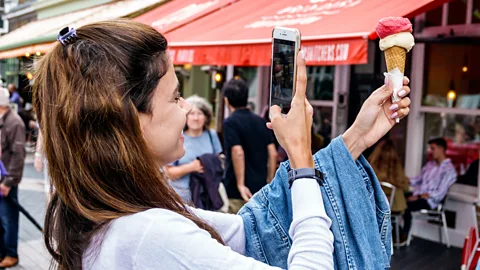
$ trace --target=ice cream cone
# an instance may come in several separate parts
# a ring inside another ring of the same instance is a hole
[[[397,68],[401,71],[400,72],[404,74],[405,71],[406,57],[407,50],[401,47],[397,46],[392,46],[394,47],[389,48],[384,51],[387,68],[388,72],[390,72],[396,68]]]

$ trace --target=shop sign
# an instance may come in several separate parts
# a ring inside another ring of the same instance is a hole
[[[289,26],[308,25],[321,20],[323,16],[329,16],[338,14],[344,9],[350,8],[360,4],[363,0],[310,0],[305,4],[299,4],[286,7],[279,10],[274,14],[263,16],[260,19],[245,26],[245,28],[272,28],[276,26]]]

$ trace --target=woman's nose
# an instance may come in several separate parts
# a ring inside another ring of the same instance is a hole
[[[187,102],[182,98],[184,97],[180,97],[179,104],[182,109],[187,114],[192,110],[192,106]]]

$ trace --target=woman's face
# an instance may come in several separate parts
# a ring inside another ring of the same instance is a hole
[[[192,110],[188,113],[187,118],[187,126],[189,130],[196,131],[203,130],[205,124],[206,118],[205,114],[197,107],[196,106],[192,106]]]
[[[184,138],[182,133],[186,122],[186,116],[190,110],[190,105],[183,100],[179,95],[179,83],[174,70],[173,65],[169,59],[169,67],[167,73],[161,78],[153,96],[151,104],[151,114],[146,114],[140,113],[140,124],[144,134],[147,143],[160,166],[168,164],[177,160],[183,156],[185,152],[184,147]]]

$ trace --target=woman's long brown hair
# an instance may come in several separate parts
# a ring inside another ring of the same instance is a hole
[[[401,161],[393,143],[390,139],[386,139],[378,144],[374,150],[370,155],[368,159],[377,176],[380,181],[384,181],[392,184],[398,188],[405,189],[409,184],[408,178],[406,177]]]
[[[141,23],[125,20],[115,20],[91,24],[77,29],[78,40],[65,46],[59,43],[37,63],[33,95],[33,102],[43,135],[44,150],[48,163],[48,172],[56,191],[48,206],[45,223],[45,244],[60,269],[82,269],[82,257],[88,247],[101,244],[92,241],[93,236],[103,231],[112,220],[128,215],[154,208],[164,208],[180,214],[191,220],[201,228],[207,230],[216,240],[223,243],[219,234],[211,227],[190,212],[181,202],[181,198],[169,187],[165,178],[149,151],[140,126],[138,113],[151,114],[151,100],[159,81],[168,69],[167,43],[165,38],[154,29]]]

